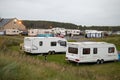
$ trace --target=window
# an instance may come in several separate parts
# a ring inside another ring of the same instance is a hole
[[[114,53],[115,52],[115,48],[113,47],[109,47],[108,49],[108,53]]]
[[[93,54],[97,54],[97,48],[93,48]]]
[[[16,24],[16,22],[12,22],[15,24]]]
[[[43,44],[43,42],[41,40],[39,43],[39,46],[42,46]]]
[[[69,53],[78,54],[78,48],[69,47],[68,50]]]
[[[83,54],[90,54],[90,48],[83,48]]]
[[[51,42],[51,46],[56,46],[58,44],[55,42]]]
[[[15,33],[17,31],[11,31]]]
[[[66,46],[66,44],[67,46],[66,41],[62,41],[60,40],[57,42],[61,45],[59,46]]]

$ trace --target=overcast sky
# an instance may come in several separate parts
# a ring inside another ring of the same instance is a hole
[[[73,23],[79,25],[88,25],[86,26],[96,25],[103,26],[101,25],[108,26],[116,26],[120,25],[120,0],[0,0],[0,17],[3,18],[13,18],[15,17],[19,19],[28,20],[40,20],[53,21],[64,22]]]

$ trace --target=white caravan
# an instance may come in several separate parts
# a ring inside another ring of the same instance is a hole
[[[5,29],[5,34],[8,35],[19,35],[20,33],[21,32],[17,29]]]
[[[66,33],[66,29],[65,28],[61,28],[57,27],[56,28],[52,28],[53,33],[56,34],[64,35],[65,37]]]
[[[114,61],[118,60],[118,55],[115,45],[110,43],[102,42],[68,42],[67,47],[66,56],[66,60],[75,62],[80,63],[93,62],[97,62],[99,65],[99,63],[103,63],[105,61]]]
[[[67,35],[71,34],[72,36],[77,35],[79,36],[80,34],[80,30],[76,29],[67,29],[66,32],[67,30]]]
[[[24,51],[30,53],[34,54],[37,53],[46,53],[53,54],[57,52],[66,52],[66,47],[67,43],[66,39],[62,38],[54,37],[25,37],[24,40]]]

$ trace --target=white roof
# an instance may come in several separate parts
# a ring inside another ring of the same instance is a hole
[[[43,39],[47,38],[46,39],[48,38],[51,39],[63,39],[67,40],[65,38],[55,37],[25,37],[25,39],[40,39],[38,38]]]
[[[106,44],[110,44],[112,43],[102,42],[69,42],[67,43],[71,44],[84,45],[95,45],[100,44],[105,45]]]
[[[86,33],[102,33],[103,31],[91,30],[85,30]]]

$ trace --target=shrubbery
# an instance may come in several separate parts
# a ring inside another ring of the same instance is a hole
[[[10,39],[4,38],[0,38],[0,51],[7,51],[10,47],[15,46],[19,46],[20,43],[21,42],[15,39]]]

